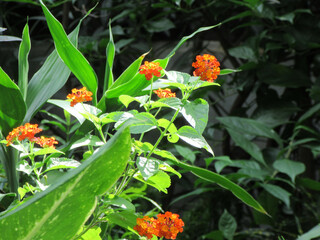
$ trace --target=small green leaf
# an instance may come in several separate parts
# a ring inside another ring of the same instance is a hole
[[[219,75],[226,75],[238,72],[239,72],[243,71],[239,69],[223,69],[221,70]]]
[[[196,160],[196,156],[194,152],[195,151],[193,151],[188,147],[176,144],[174,146],[178,153],[186,160],[190,161],[192,164]]]
[[[37,149],[39,148],[34,148],[33,156],[34,154],[34,156],[45,155],[49,154],[56,153],[64,154],[64,152],[58,150],[53,148],[47,147],[48,148]]]
[[[101,228],[96,226],[92,227],[82,235],[81,234],[80,240],[101,240],[100,234],[101,232]],[[84,228],[87,226],[82,227]]]
[[[104,203],[102,204],[109,206],[107,205],[112,205],[121,208],[121,209],[135,212],[135,207],[132,203],[125,199],[121,197],[116,196],[112,195],[114,196],[111,199],[110,197],[102,202]]]
[[[144,157],[138,157],[136,163],[139,170],[144,180],[147,180],[154,175],[159,171],[159,166],[160,164],[158,160],[154,159],[148,159]]]
[[[149,185],[154,187],[160,191],[161,191],[167,194],[167,188],[169,188],[171,184],[171,180],[169,175],[166,173],[160,170],[156,173],[156,174],[146,180],[144,180],[141,174],[136,174],[134,177],[138,180],[143,182]]]
[[[228,240],[232,240],[234,236],[237,227],[237,223],[234,217],[230,214],[229,214],[227,210],[225,209],[218,222],[219,230],[223,232],[224,237],[228,239]]]
[[[136,221],[137,217],[132,211],[120,211],[122,212],[110,213],[112,214],[107,214],[107,218],[110,222],[122,227],[122,228],[130,230],[131,229],[136,225]]]
[[[137,114],[133,117],[124,122],[123,126],[129,126],[130,128],[130,132],[133,134],[138,134],[146,132],[156,128],[157,124],[156,120],[153,115],[149,114],[151,113],[142,112]],[[123,125],[118,125],[121,126]]]
[[[285,203],[287,207],[290,207],[290,199],[291,193],[288,192],[282,188],[278,186],[271,184],[260,184],[266,191],[272,195]]]
[[[182,140],[195,147],[199,148],[203,148],[213,155],[215,155],[214,154],[211,148],[204,138],[203,138],[201,134],[200,134],[193,128],[189,126],[183,126],[178,130],[177,134]]]
[[[53,170],[58,169],[64,169],[75,168],[81,165],[80,164],[78,161],[72,159],[66,158],[50,158],[47,163],[47,168],[43,173]]]
[[[100,138],[94,135],[88,135],[78,140],[71,145],[70,149],[73,149],[85,146],[102,146],[103,144],[103,143]]]
[[[294,184],[295,180],[295,177],[300,174],[304,172],[305,170],[306,169],[304,164],[300,162],[292,161],[288,159],[280,159],[282,160],[277,160],[273,163],[273,167],[280,172],[287,174],[291,179],[291,180]]]
[[[128,95],[123,95],[119,96],[119,101],[125,105],[126,107],[127,109],[129,105],[129,104],[134,101],[137,101],[137,99]]]

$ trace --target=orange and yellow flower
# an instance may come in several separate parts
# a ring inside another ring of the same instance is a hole
[[[91,101],[92,99],[91,95],[92,96],[93,95],[92,92],[86,90],[86,87],[84,87],[80,89],[73,88],[75,89],[72,89],[72,93],[67,95],[67,99],[71,99],[72,100],[70,104],[71,108],[72,107],[78,103],[83,102]]]
[[[11,145],[15,140],[17,140],[21,141],[25,139],[27,139],[32,142],[36,139],[35,138],[34,135],[42,131],[42,129],[38,128],[38,124],[33,124],[27,123],[23,126],[20,126],[16,128],[15,128],[10,132],[6,138],[7,142],[7,146]]]
[[[160,238],[165,237],[163,238],[170,239],[176,239],[176,237],[179,232],[183,232],[183,230],[184,222],[180,219],[178,214],[174,214],[170,212],[166,212],[165,214],[158,214],[157,217],[159,219],[150,218],[146,216],[142,218],[137,218],[137,224],[134,228],[140,235],[141,236],[145,236],[149,239],[151,239],[153,234],[154,235]]]
[[[194,76],[200,76],[200,79],[204,81],[213,82],[217,77],[220,73],[220,64],[218,60],[217,60],[215,56],[207,54],[205,54],[202,56],[200,55],[196,56],[196,62],[193,62],[192,65],[195,69],[196,68],[194,72],[193,73]]]
[[[39,137],[41,138],[35,138],[35,143],[39,145],[44,148],[51,147],[49,148],[54,148],[55,150],[55,148],[54,144],[58,144],[58,141],[53,137],[48,138],[43,136]]]
[[[176,94],[171,92],[171,89],[168,88],[164,89],[160,89],[160,88],[157,90],[152,91],[155,93],[156,93],[159,98],[169,98],[176,97]]]
[[[145,61],[143,65],[141,65],[139,69],[140,69],[139,73],[142,74],[144,74],[146,78],[146,80],[150,80],[154,77],[152,76],[160,77],[161,75],[161,70],[163,70],[164,69],[160,66],[158,65],[161,63],[157,62],[151,62]]]

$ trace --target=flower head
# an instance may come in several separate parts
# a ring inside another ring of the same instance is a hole
[[[174,214],[170,212],[167,211],[165,214],[158,214],[157,217],[158,218],[157,227],[159,229],[159,233],[158,237],[164,237],[167,239],[176,239],[176,237],[179,232],[183,232],[183,230],[184,222],[180,219],[178,214]]]
[[[134,230],[136,230],[140,235],[141,236],[145,236],[149,239],[151,239],[153,234],[157,236],[159,231],[157,228],[157,220],[153,218],[147,217],[149,216],[145,216],[142,218],[137,218],[137,224],[138,225],[134,226]]]
[[[156,93],[159,98],[167,98],[176,97],[176,94],[171,92],[171,89],[168,88],[164,89],[160,89],[160,88],[157,90],[152,91],[155,93]]]
[[[161,70],[164,69],[160,66],[158,65],[161,63],[157,62],[151,62],[145,61],[143,65],[141,65],[139,69],[140,69],[140,74],[144,74],[146,78],[146,80],[150,80],[154,77],[152,76],[160,77],[161,75]]]
[[[72,89],[72,93],[67,95],[67,98],[72,100],[70,106],[72,107],[78,103],[81,102],[85,102],[93,100],[91,96],[93,95],[92,92],[86,90],[86,87],[84,87],[80,89],[73,88],[75,89]]]
[[[35,143],[39,145],[44,148],[50,147],[51,148],[55,148],[54,144],[58,144],[58,141],[53,137],[48,138],[43,136],[39,137],[41,138],[35,138]]]
[[[180,219],[178,214],[174,214],[170,212],[166,212],[165,214],[158,214],[157,217],[159,219],[150,218],[147,216],[142,217],[144,218],[137,218],[137,224],[134,228],[140,235],[141,236],[145,236],[149,239],[151,239],[153,234],[154,235],[160,238],[165,237],[163,238],[170,239],[176,239],[176,237],[179,232],[183,232],[183,230],[184,222]]]
[[[193,62],[192,65],[195,69],[196,68],[194,72],[193,73],[194,76],[200,76],[200,79],[205,81],[206,80],[209,82],[213,82],[217,77],[220,73],[220,67],[219,69],[220,64],[218,60],[217,60],[215,56],[207,54],[205,54],[202,56],[200,55],[196,56],[196,62]]]
[[[7,146],[11,145],[14,141],[18,139],[20,141],[27,139],[30,141],[35,141],[35,139],[34,135],[42,131],[42,129],[38,128],[38,124],[33,124],[27,123],[23,126],[20,126],[16,128],[15,128],[10,132],[6,138],[7,142]]]

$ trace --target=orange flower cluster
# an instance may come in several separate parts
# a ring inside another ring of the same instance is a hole
[[[144,74],[146,78],[146,80],[150,80],[154,77],[152,76],[160,77],[161,75],[161,70],[164,69],[160,66],[158,65],[161,63],[157,62],[151,62],[145,61],[143,66],[142,64],[139,69],[140,69],[140,74]]]
[[[220,73],[220,67],[219,69],[220,64],[218,60],[217,60],[215,56],[207,54],[205,54],[202,56],[200,55],[196,56],[196,62],[193,62],[192,65],[195,69],[196,68],[194,72],[193,73],[194,76],[200,76],[200,79],[205,81],[206,80],[209,82],[213,82],[217,77]]]
[[[170,212],[166,212],[165,214],[158,214],[157,217],[159,219],[150,218],[147,216],[142,217],[144,218],[137,218],[137,224],[134,228],[140,235],[141,236],[145,236],[149,239],[151,239],[153,234],[154,235],[160,238],[165,237],[163,238],[170,239],[176,239],[176,237],[179,232],[183,232],[183,230],[184,222],[180,219],[178,214],[174,214]]]
[[[33,141],[35,141],[34,135],[42,131],[42,129],[38,128],[38,124],[33,124],[27,123],[23,126],[20,126],[16,128],[15,128],[10,132],[6,138],[7,142],[7,146],[11,145],[14,141],[18,139],[20,141],[27,139],[32,142]]]
[[[7,142],[7,146],[11,145],[15,140],[21,141],[27,138],[30,142],[34,142],[44,148],[48,147],[55,148],[54,144],[58,144],[58,140],[57,142],[54,137],[47,138],[43,136],[39,137],[35,137],[34,135],[42,131],[42,129],[38,128],[38,124],[33,124],[27,123],[23,126],[20,126],[16,128],[15,128],[10,132],[6,138]]]
[[[159,98],[169,98],[176,97],[176,94],[171,92],[171,89],[168,88],[164,89],[160,89],[160,88],[157,90],[152,91],[155,93],[156,93]]]
[[[35,138],[35,143],[39,145],[44,148],[50,147],[51,148],[55,148],[54,144],[58,144],[58,140],[57,142],[54,137],[47,138],[47,137],[42,136],[39,138]]]
[[[92,96],[93,95],[92,92],[86,90],[86,87],[84,87],[80,89],[75,89],[77,88],[72,89],[72,93],[67,95],[67,98],[72,100],[70,106],[72,107],[78,103],[83,102],[91,101],[92,99],[91,95]]]

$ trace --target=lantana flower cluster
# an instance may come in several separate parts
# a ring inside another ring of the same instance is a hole
[[[149,239],[151,239],[153,235],[158,236],[156,237],[162,238],[163,237],[167,239],[176,239],[176,237],[179,232],[183,232],[183,230],[184,222],[180,219],[178,214],[174,214],[168,211],[164,214],[158,214],[156,219],[152,217],[145,216],[142,218],[137,218],[137,224],[134,228],[139,234],[140,236],[144,236],[148,238]]]
[[[23,141],[24,139],[28,139],[29,141],[37,144],[41,146],[42,147],[47,148],[45,147],[55,148],[54,144],[58,144],[58,140],[57,142],[54,137],[52,137],[48,138],[43,136],[39,137],[35,137],[35,133],[36,134],[42,131],[42,129],[38,128],[38,124],[34,124],[26,123],[26,124],[13,129],[8,135],[6,138],[7,142],[7,146],[11,145],[14,141],[18,140],[19,141]]]
[[[92,92],[88,91],[87,91],[86,87],[84,87],[80,89],[73,88],[75,89],[72,89],[72,93],[67,95],[67,99],[71,99],[72,100],[70,104],[71,107],[74,107],[77,103],[91,101],[92,99],[91,95],[92,96],[93,95]]]
[[[215,56],[207,54],[205,54],[202,56],[200,55],[196,56],[196,62],[193,62],[192,65],[195,69],[196,68],[194,72],[193,73],[194,76],[200,76],[200,79],[204,81],[213,82],[217,77],[220,73],[220,64],[218,60],[217,60]]]
[[[141,65],[139,69],[140,69],[140,74],[144,74],[146,78],[148,81],[152,79],[154,77],[152,76],[160,77],[161,75],[161,70],[163,70],[163,68],[161,67],[159,62],[151,62],[145,61],[143,65]]]
[[[160,98],[169,98],[176,97],[176,93],[172,93],[171,90],[172,89],[167,88],[166,89],[162,89],[154,90],[153,92]]]

